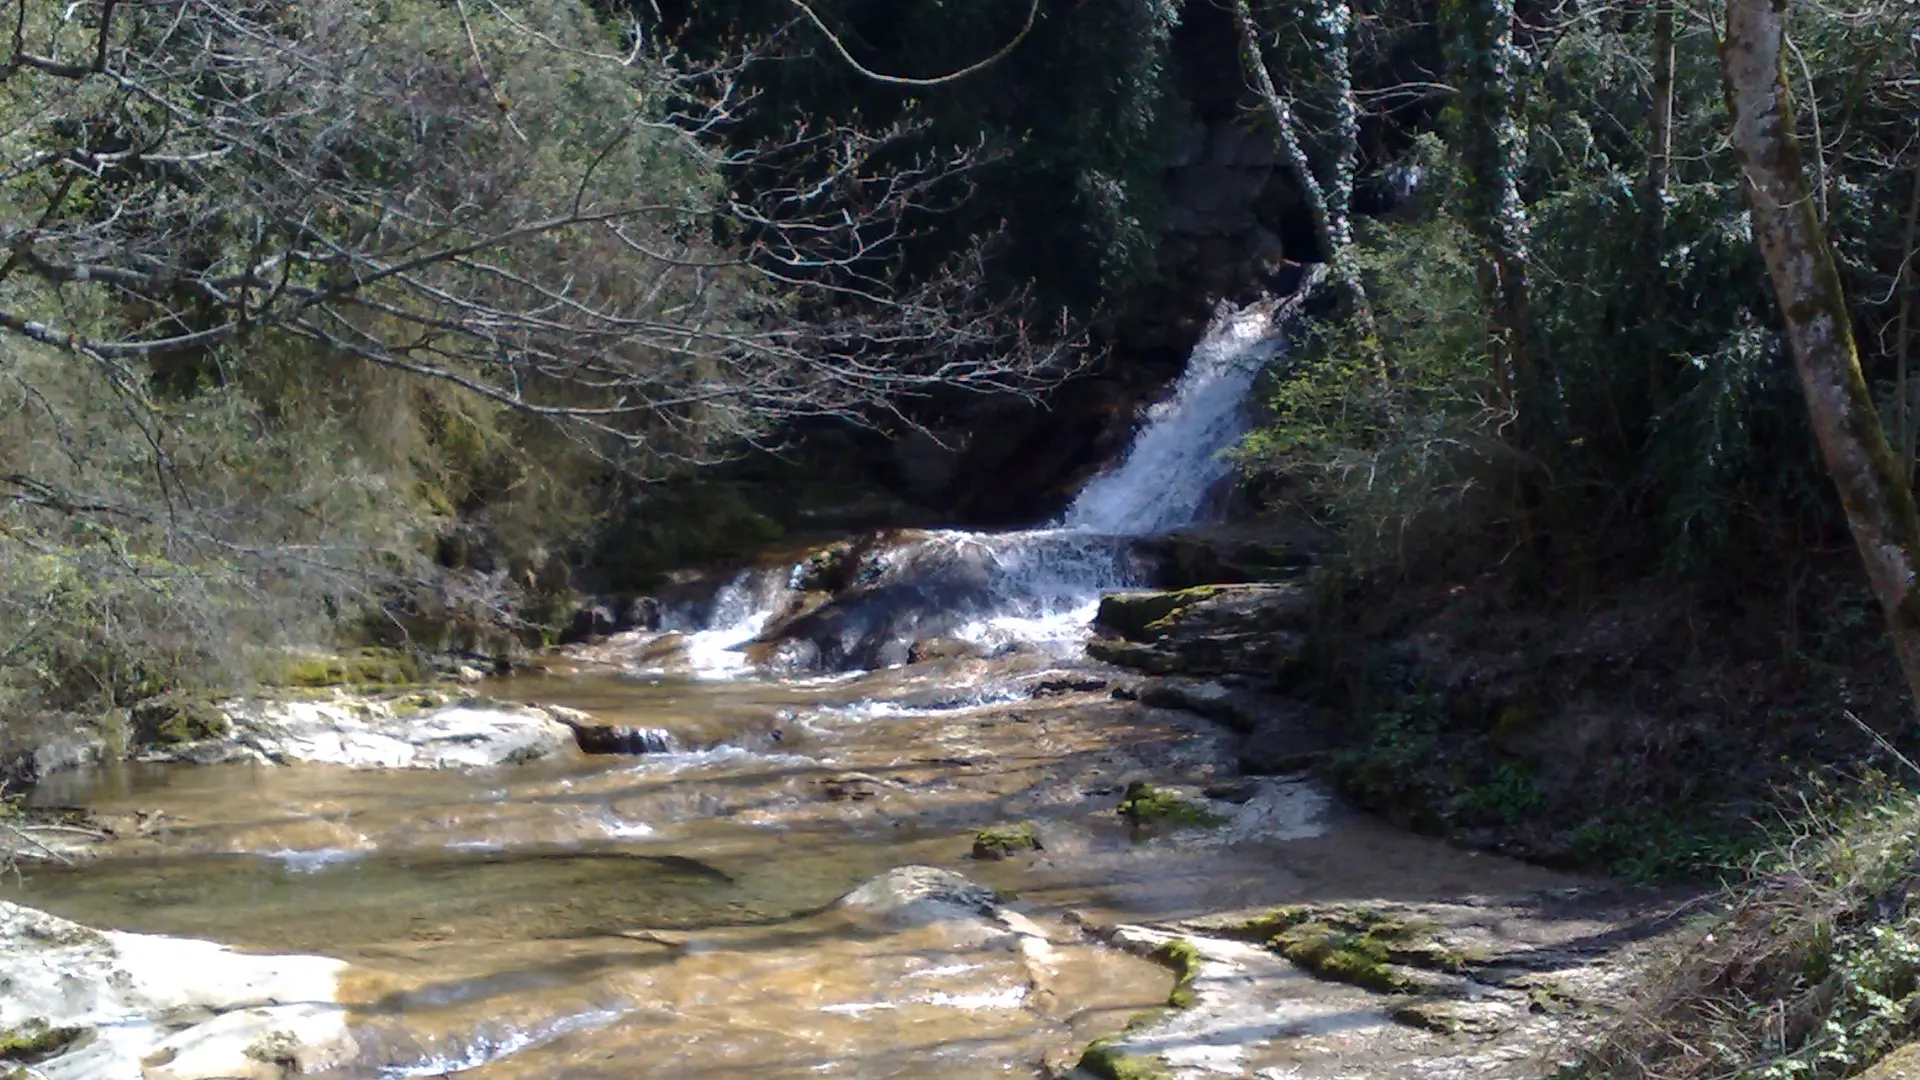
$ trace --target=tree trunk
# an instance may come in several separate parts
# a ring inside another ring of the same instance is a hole
[[[1651,93],[1650,126],[1651,132],[1645,194],[1646,209],[1657,230],[1664,227],[1672,150],[1672,126],[1676,53],[1674,34],[1674,0],[1653,0],[1655,7],[1653,22],[1653,84]]]
[[[1525,158],[1525,136],[1514,110],[1514,72],[1522,60],[1513,41],[1513,0],[1443,0],[1442,7],[1452,43],[1451,67],[1457,84],[1462,158],[1468,172],[1464,216],[1485,249],[1484,279],[1487,283],[1492,345],[1502,382],[1511,387],[1517,427],[1522,448],[1537,454],[1552,451],[1556,409],[1537,346],[1530,292],[1529,220],[1517,183]]]
[[[1279,93],[1261,53],[1259,29],[1247,0],[1233,0],[1239,26],[1243,67],[1267,106],[1274,124],[1280,148],[1302,189],[1318,240],[1384,379],[1387,374],[1370,304],[1352,244],[1350,206],[1358,153],[1358,106],[1352,88],[1347,38],[1351,17],[1344,0],[1325,0],[1326,40],[1321,44],[1327,75],[1334,83],[1336,103],[1335,159],[1331,183],[1323,187],[1295,131],[1291,103]]]
[[[1726,30],[1721,52],[1735,145],[1745,168],[1754,234],[1773,282],[1821,451],[1842,499],[1850,528],[1885,616],[1901,667],[1916,701],[1920,703],[1920,514],[1882,427],[1861,370],[1844,295],[1829,243],[1817,218],[1795,129],[1783,63],[1785,0],[1728,0]]]
[[[1643,192],[1643,211],[1645,216],[1648,293],[1647,324],[1663,332],[1667,313],[1667,278],[1662,262],[1666,247],[1668,194],[1672,151],[1675,61],[1674,0],[1653,0],[1653,81],[1650,98],[1648,159]],[[1650,411],[1656,416],[1666,409],[1665,355],[1652,355],[1648,357]]]
[[[1915,261],[1920,258],[1920,151],[1916,149],[1900,267],[1896,275],[1896,288],[1900,294],[1896,326],[1897,400],[1896,449],[1900,460],[1902,481],[1911,491],[1914,480],[1916,437],[1913,416],[1910,359],[1914,333],[1913,314]]]

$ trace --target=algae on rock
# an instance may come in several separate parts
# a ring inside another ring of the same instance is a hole
[[[1203,959],[1200,950],[1191,941],[1176,938],[1163,944],[1153,951],[1150,958],[1175,972],[1176,981],[1168,996],[1168,1005],[1176,1009],[1192,1008],[1196,1003],[1194,984],[1199,975]]]
[[[1174,793],[1145,782],[1134,782],[1129,785],[1118,808],[1118,812],[1136,826],[1150,826],[1160,824],[1183,826],[1215,826],[1225,822],[1221,816]]]
[[[1109,1040],[1101,1039],[1090,1044],[1079,1059],[1078,1068],[1102,1080],[1171,1080],[1171,1074],[1150,1058],[1127,1054],[1117,1049]]]
[[[1042,846],[1031,822],[1022,822],[1017,824],[992,826],[979,831],[973,840],[972,854],[975,859],[997,860],[1004,859],[1022,852],[1040,850]]]
[[[1300,905],[1284,907],[1238,926],[1238,934],[1262,942],[1298,966],[1318,976],[1389,994],[1417,994],[1430,989],[1414,972],[1427,971],[1457,975],[1469,970],[1473,957],[1438,940],[1437,927],[1423,918],[1398,915],[1366,907]]]
[[[84,1034],[81,1028],[51,1026],[43,1020],[37,1020],[12,1029],[0,1029],[0,1064],[33,1065],[64,1051]]]

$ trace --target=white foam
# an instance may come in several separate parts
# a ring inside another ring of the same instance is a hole
[[[288,872],[298,874],[314,874],[334,866],[359,860],[367,854],[362,850],[331,848],[306,850],[284,848],[276,850],[246,853],[279,861]]]
[[[991,1009],[1019,1009],[1024,1005],[1028,992],[1027,987],[1013,986],[1001,990],[956,994],[934,991],[916,1000],[935,1006],[971,1011]]]

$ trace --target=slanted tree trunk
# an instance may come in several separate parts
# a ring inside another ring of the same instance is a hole
[[[1261,53],[1259,28],[1247,0],[1233,0],[1240,31],[1242,61],[1246,74],[1268,107],[1282,153],[1302,189],[1318,241],[1325,252],[1334,277],[1345,294],[1351,313],[1384,378],[1386,370],[1371,308],[1352,243],[1351,200],[1358,157],[1359,111],[1352,85],[1347,37],[1352,19],[1345,0],[1325,0],[1320,22],[1324,38],[1319,44],[1325,76],[1333,83],[1335,102],[1334,161],[1329,184],[1322,185],[1297,135],[1290,101],[1280,94]]]
[[[1851,530],[1888,623],[1898,658],[1916,702],[1920,702],[1920,514],[1882,427],[1860,367],[1846,303],[1830,245],[1818,219],[1795,132],[1791,100],[1783,64],[1785,0],[1728,0],[1726,27],[1721,53],[1735,146],[1744,164],[1754,235],[1772,279],[1824,462],[1840,493]]]

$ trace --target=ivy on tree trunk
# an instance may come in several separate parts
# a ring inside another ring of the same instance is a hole
[[[1515,70],[1526,61],[1513,40],[1513,0],[1442,0],[1442,13],[1450,46],[1449,64],[1455,86],[1459,147],[1466,174],[1463,215],[1485,250],[1483,277],[1488,295],[1491,343],[1525,449],[1536,452],[1548,448],[1555,410],[1537,346],[1530,288],[1529,221],[1518,180],[1525,161],[1525,136],[1514,105],[1517,92]]]
[[[1823,459],[1842,499],[1849,525],[1886,618],[1903,673],[1917,702],[1920,695],[1920,514],[1881,424],[1860,367],[1849,314],[1831,248],[1818,218],[1795,131],[1791,98],[1783,65],[1785,0],[1729,0],[1721,57],[1735,145],[1744,166],[1754,235],[1773,283]]]

